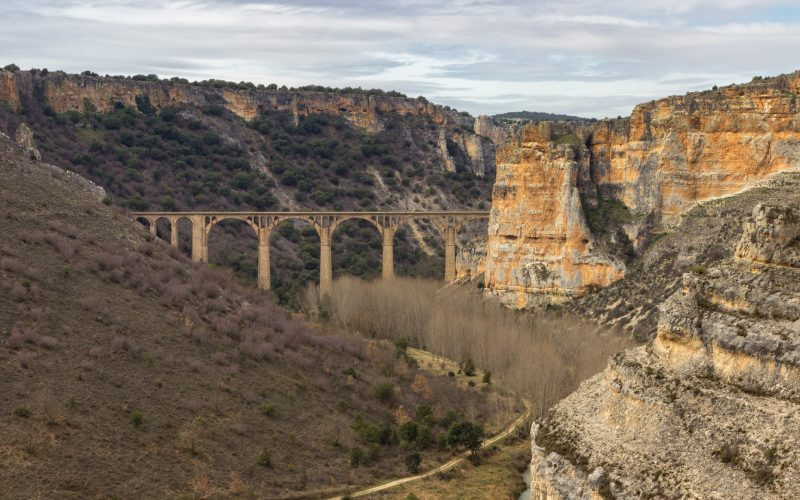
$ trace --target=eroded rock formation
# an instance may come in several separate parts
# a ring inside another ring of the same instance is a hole
[[[26,96],[41,95],[55,113],[92,111],[110,112],[118,102],[132,108],[140,107],[145,103],[157,110],[167,107],[190,105],[200,107],[212,105],[221,106],[245,120],[252,120],[263,112],[286,112],[291,114],[296,125],[301,117],[316,114],[333,114],[342,116],[353,125],[369,133],[376,133],[385,129],[388,115],[424,117],[440,129],[440,155],[443,168],[450,172],[465,167],[480,176],[494,171],[494,142],[502,137],[502,129],[488,117],[477,120],[470,116],[432,103],[422,98],[410,98],[362,93],[328,92],[277,90],[250,90],[222,89],[161,81],[157,82],[78,75],[69,75],[59,72],[51,72],[45,76],[22,72],[0,72],[0,101],[5,101],[14,111],[18,110]]]
[[[506,303],[524,306],[554,301],[553,297],[582,293],[594,285],[603,286],[625,275],[620,259],[642,248],[652,234],[674,227],[685,212],[699,202],[740,192],[777,173],[800,168],[800,72],[741,85],[671,97],[638,105],[628,119],[605,120],[591,124],[530,124],[517,132],[497,153],[498,170],[488,242],[487,285],[491,293],[501,297]],[[546,268],[548,280],[537,279],[532,270]],[[588,233],[580,220],[589,221]],[[571,251],[554,242],[560,239]]]
[[[556,405],[541,425],[535,427],[532,468],[534,498],[593,498],[610,495],[621,499],[659,496],[709,498],[796,498],[800,493],[800,290],[800,268],[795,258],[800,248],[796,236],[796,210],[790,207],[757,205],[745,225],[736,256],[711,269],[700,268],[683,276],[683,286],[661,305],[656,338],[650,344],[616,355],[604,372],[581,385],[577,391]]]

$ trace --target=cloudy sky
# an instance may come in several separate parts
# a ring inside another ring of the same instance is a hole
[[[654,98],[749,80],[755,75],[771,75],[800,70],[800,2],[775,0],[461,0],[303,0],[292,2],[253,0],[1,0],[0,62],[77,72],[89,69],[101,74],[155,73],[163,77],[180,76],[192,79],[218,78],[293,86],[311,84],[392,89],[478,114],[528,109],[599,117],[629,114],[634,104]]]

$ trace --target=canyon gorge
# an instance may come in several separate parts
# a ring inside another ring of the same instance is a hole
[[[0,74],[0,132],[4,132],[3,153],[16,179],[33,170],[55,194],[49,175],[82,186],[79,206],[112,222],[128,242],[144,245],[145,238],[102,203],[121,210],[490,210],[489,222],[460,228],[456,283],[484,298],[520,310],[579,316],[595,325],[634,338],[640,345],[612,356],[607,367],[554,406],[532,425],[531,496],[544,499],[673,497],[742,498],[754,491],[761,498],[797,498],[800,475],[800,190],[800,71],[638,104],[629,117],[603,120],[513,121],[469,114],[394,93],[348,89],[281,89],[215,81],[204,83],[4,70]],[[292,225],[275,239],[277,299],[296,309],[320,262],[314,233]],[[399,275],[431,277],[444,243],[433,224],[421,220],[405,227],[395,241]],[[379,240],[355,225],[341,235],[339,272],[369,278],[378,275]],[[301,335],[308,359],[321,360],[326,375],[339,375],[331,363],[341,358],[368,373],[380,371],[380,363],[364,361],[362,341],[334,339],[323,345],[308,333]],[[216,263],[247,277],[253,272],[235,252],[255,254],[235,227],[220,235]],[[192,337],[203,299],[195,290],[193,310],[170,311],[162,328]],[[290,364],[294,355],[286,356],[232,334],[242,355]],[[100,272],[106,290],[131,277],[83,266],[82,280]],[[340,384],[366,394],[369,388],[352,373]],[[331,402],[343,427],[352,403]],[[235,374],[240,368],[232,355],[216,363]],[[6,262],[24,257],[23,246],[6,249]],[[203,332],[226,330],[206,317]],[[255,301],[274,316],[276,310],[263,297]],[[279,324],[273,336],[302,326]],[[5,267],[1,272],[19,279],[20,269]],[[206,273],[196,266],[180,279]],[[15,228],[21,241],[36,240]],[[34,210],[21,195],[16,204]],[[169,295],[165,284],[151,286]],[[245,311],[236,320],[249,325]]]

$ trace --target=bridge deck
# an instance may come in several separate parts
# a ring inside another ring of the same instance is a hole
[[[195,211],[191,212],[161,211],[146,211],[144,212],[129,212],[131,216],[190,216],[195,215],[208,216],[223,215],[246,216],[283,216],[300,215],[307,216],[312,215],[335,216],[384,216],[389,215],[412,216],[422,217],[427,216],[476,216],[489,217],[490,211]]]

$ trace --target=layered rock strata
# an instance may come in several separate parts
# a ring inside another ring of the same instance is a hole
[[[796,208],[759,205],[745,224],[735,257],[714,268],[684,274],[682,287],[660,306],[657,336],[650,344],[614,356],[608,368],[554,407],[546,419],[534,428],[532,471],[533,498],[659,497],[726,498],[795,498],[800,496],[800,272],[795,256],[800,247],[796,237]]]
[[[637,106],[629,118],[602,121],[591,124],[530,124],[514,134],[497,153],[498,167],[488,242],[487,285],[490,293],[507,303],[522,306],[558,301],[560,296],[584,293],[595,285],[604,286],[625,275],[625,268],[608,254],[629,244],[628,255],[644,247],[652,235],[675,227],[683,214],[697,203],[741,192],[776,173],[800,168],[800,72],[788,75],[653,101]],[[592,221],[590,235],[576,222],[571,232],[566,221]],[[536,279],[529,270],[547,268],[549,280]],[[575,251],[575,241],[585,241],[584,246]],[[558,239],[572,251],[552,243]]]
[[[109,78],[53,72],[45,76],[24,72],[0,71],[0,98],[16,112],[27,98],[43,99],[55,113],[92,110],[108,113],[118,102],[134,109],[146,99],[149,105],[158,110],[168,107],[189,105],[199,107],[214,105],[221,106],[245,120],[251,120],[265,112],[289,112],[297,125],[301,117],[316,114],[329,114],[340,115],[353,125],[368,133],[378,133],[386,128],[389,115],[404,117],[422,117],[440,129],[440,156],[443,169],[454,172],[461,163],[478,175],[491,174],[494,170],[494,142],[503,138],[502,128],[486,116],[478,120],[470,116],[432,103],[422,98],[409,98],[365,93],[326,92],[260,89],[256,90],[221,89],[204,86],[167,82]],[[459,156],[463,156],[466,160],[459,163]]]

